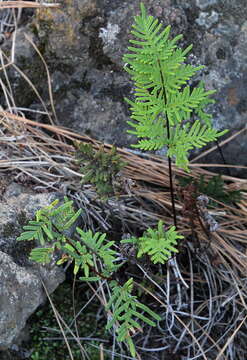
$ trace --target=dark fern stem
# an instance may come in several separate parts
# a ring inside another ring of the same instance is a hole
[[[177,219],[175,205],[174,189],[173,185],[172,172],[172,164],[171,159],[168,155],[169,178],[170,188],[170,193],[172,205],[172,209],[174,226],[177,227]],[[165,105],[167,102],[165,88],[165,83],[161,67],[160,61],[158,58],[157,62],[158,61],[160,72],[162,84],[163,97]],[[167,135],[168,141],[170,138],[170,131],[169,120],[167,115],[166,113],[166,119]]]
[[[227,163],[224,156],[223,152],[218,140],[214,141],[216,142],[216,145],[219,153],[224,164],[227,165]],[[231,172],[229,168],[227,166],[226,169],[227,173],[230,177],[231,176]]]

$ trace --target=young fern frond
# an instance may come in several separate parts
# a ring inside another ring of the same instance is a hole
[[[36,220],[30,220],[28,224],[29,225],[23,226],[23,229],[28,231],[23,232],[17,239],[17,241],[28,240],[28,241],[33,240],[37,240],[41,245],[45,245],[47,241],[51,242],[54,238],[54,234],[52,231],[52,226],[51,215],[54,208],[58,203],[58,199],[53,202],[48,206],[41,209],[36,212]]]
[[[107,323],[106,329],[111,329],[114,325],[116,326],[118,335],[117,338],[118,341],[126,341],[129,347],[131,355],[135,357],[136,353],[134,344],[130,334],[135,334],[136,330],[141,330],[141,327],[137,320],[138,319],[151,326],[157,325],[149,318],[150,317],[158,321],[162,319],[155,313],[145,305],[138,301],[136,296],[131,295],[133,288],[133,280],[131,277],[123,286],[119,286],[116,281],[112,281],[111,285],[113,293],[105,309],[110,311],[111,307],[113,312],[111,320]],[[150,316],[148,317],[142,313],[143,312]]]
[[[73,201],[69,201],[67,197],[64,198],[64,203],[58,207],[53,210],[51,214],[53,224],[55,224],[56,228],[57,229],[62,232],[69,229],[76,221],[77,219],[80,215],[82,211],[80,208],[76,213],[73,206]]]
[[[113,272],[117,270],[120,266],[115,264],[115,261],[117,257],[117,253],[111,248],[114,244],[114,241],[106,241],[106,234],[102,234],[98,232],[93,234],[91,230],[87,231],[86,232],[79,228],[76,228],[77,232],[80,236],[80,240],[76,241],[72,239],[67,240],[67,242],[63,247],[62,245],[63,257],[56,263],[59,265],[71,259],[74,263],[74,268],[73,272],[76,275],[80,269],[84,271],[84,277],[80,277],[80,280],[91,281],[97,281],[102,278],[107,278],[111,276]],[[95,263],[100,259],[102,269],[99,274],[95,269]],[[96,274],[96,276],[91,276],[91,274],[94,275]]]
[[[130,74],[135,85],[135,101],[125,100],[130,104],[132,113],[132,121],[128,122],[132,129],[128,131],[139,138],[138,143],[131,146],[146,150],[156,150],[161,148],[165,145],[170,146],[170,130],[177,133],[173,139],[172,150],[168,151],[168,157],[175,157],[176,165],[188,171],[188,160],[189,150],[195,147],[200,147],[214,140],[223,135],[226,131],[213,130],[211,124],[211,115],[206,113],[205,108],[212,100],[208,98],[216,91],[206,91],[202,82],[196,87],[192,89],[188,84],[189,79],[204,67],[184,64],[187,54],[192,49],[191,45],[184,50],[177,47],[177,43],[181,36],[177,36],[173,39],[169,39],[170,25],[164,29],[153,16],[147,16],[144,4],[141,4],[141,14],[135,17],[132,34],[136,38],[129,41],[133,46],[128,47],[129,53],[124,55],[125,69]],[[197,116],[202,124],[208,127],[204,131],[203,140],[200,136],[197,141],[193,137],[193,146],[185,140],[182,126],[191,119],[192,115]]]
[[[63,257],[56,263],[59,265],[69,260],[74,260],[74,272],[76,275],[80,268],[84,271],[85,277],[89,278],[89,270],[94,266],[93,255],[94,255],[103,262],[105,277],[118,269],[118,265],[115,265],[116,252],[112,248],[114,241],[106,241],[106,234],[97,233],[93,234],[91,230],[86,232],[79,228],[76,229],[80,237],[80,241],[68,238],[64,231],[69,229],[76,221],[82,210],[75,211],[73,207],[73,202],[65,198],[64,204],[57,206],[59,202],[57,199],[48,206],[41,209],[36,212],[36,221],[29,221],[29,224],[23,227],[24,231],[17,239],[18,241],[27,240],[37,240],[43,246],[48,243],[52,243],[52,247],[44,247],[31,250],[30,259],[40,263],[47,263],[51,260],[51,256],[56,248],[63,250]],[[96,281],[100,277],[95,277]]]
[[[51,223],[49,219],[46,219],[42,221],[29,221],[29,225],[23,226],[24,230],[28,230],[24,232],[17,238],[17,241],[28,240],[28,241],[33,240],[37,240],[41,245],[45,245],[46,239],[53,240],[53,235],[51,231],[51,227],[52,227]]]
[[[148,228],[146,232],[141,237],[137,238],[133,237],[129,239],[122,240],[121,243],[131,243],[137,246],[138,250],[137,254],[137,258],[141,257],[145,254],[149,255],[151,260],[154,264],[159,263],[164,264],[171,257],[172,253],[177,253],[178,251],[176,247],[178,239],[183,239],[184,237],[178,234],[175,230],[175,226],[170,227],[167,231],[164,230],[164,226],[161,220],[158,223],[157,229]]]

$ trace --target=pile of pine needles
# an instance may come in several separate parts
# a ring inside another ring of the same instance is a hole
[[[194,163],[210,151],[215,151],[215,146],[192,161],[189,174],[173,166],[178,224],[178,230],[186,237],[179,246],[180,253],[168,262],[166,266],[154,267],[147,261],[137,263],[133,257],[130,267],[126,269],[126,274],[133,277],[144,300],[165,319],[154,329],[145,325],[142,332],[138,332],[134,335],[139,359],[163,359],[169,356],[173,359],[238,360],[246,360],[247,344],[247,199],[247,180],[222,174],[225,192],[236,190],[241,191],[241,201],[227,204],[213,198],[213,207],[204,210],[219,225],[216,231],[205,231],[205,220],[202,213],[195,213],[192,187],[180,188],[179,179],[190,177],[195,184],[203,176],[205,183],[215,174],[206,169],[224,166],[219,164],[202,164]],[[76,147],[74,142],[90,143],[96,151],[103,145],[98,141],[59,126],[53,101],[49,71],[44,60],[35,45],[27,38],[40,56],[47,74],[47,87],[50,98],[51,110],[47,108],[31,80],[15,64],[15,31],[18,25],[19,9],[12,9],[28,5],[46,6],[37,2],[6,1],[0,3],[0,8],[9,5],[7,10],[8,22],[14,29],[12,37],[12,53],[8,57],[1,49],[1,86],[5,99],[5,105],[0,110],[0,192],[4,192],[6,181],[15,181],[32,188],[38,192],[53,191],[67,195],[74,199],[76,204],[84,209],[86,226],[121,238],[133,234],[140,234],[148,227],[155,226],[160,218],[168,226],[172,225],[172,208],[169,185],[168,164],[166,160],[158,156],[136,153],[127,149],[116,148],[118,153],[127,164],[121,172],[119,179],[121,186],[117,194],[104,201],[97,195],[93,186],[89,184],[82,186],[80,182],[83,177],[75,161]],[[8,68],[12,65],[26,81],[27,86],[31,86],[41,105],[39,111],[16,107],[12,86],[8,76]],[[113,332],[114,341],[112,346],[104,349],[103,341],[100,348],[101,360],[109,351],[112,358],[129,358]],[[107,288],[103,281],[99,288],[90,286],[103,305]],[[47,119],[44,124],[27,118],[25,113],[42,116]],[[221,147],[244,131],[244,129],[221,142]],[[104,144],[105,151],[110,151],[112,145]]]

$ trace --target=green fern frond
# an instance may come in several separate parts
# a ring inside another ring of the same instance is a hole
[[[175,129],[174,127],[171,132],[171,136],[169,141],[168,154],[169,157],[175,156],[177,166],[188,170],[188,152],[194,148],[200,148],[206,145],[207,143],[215,140],[219,137],[226,133],[226,130],[220,132],[216,129],[202,125],[199,120],[196,120],[192,126],[188,123],[182,128],[181,125],[177,125]]]
[[[205,108],[208,104],[214,102],[209,97],[216,92],[212,90],[206,91],[202,81],[197,87],[191,88],[187,83],[195,73],[201,70],[203,66],[193,66],[185,63],[186,57],[192,46],[182,49],[177,46],[177,41],[182,38],[180,34],[173,39],[169,39],[170,27],[163,28],[153,16],[148,16],[143,4],[141,4],[141,14],[135,17],[132,34],[135,38],[130,41],[129,53],[124,55],[125,69],[130,74],[135,86],[135,101],[128,100],[132,114],[131,119],[128,123],[132,128],[128,132],[137,136],[140,142],[131,146],[145,150],[157,150],[166,145],[173,147],[167,153],[169,157],[176,156],[176,165],[188,170],[188,151],[193,148],[200,147],[226,133],[213,130],[211,124],[211,115],[206,113]],[[202,124],[208,128],[203,128],[203,134],[198,132],[198,140],[194,134],[192,141],[185,137],[183,131],[179,137],[176,131],[182,131],[182,126],[191,119],[193,115],[197,116]],[[171,142],[169,132],[176,133]],[[177,145],[174,140],[178,140]]]
[[[52,231],[52,225],[51,220],[46,218],[44,221],[44,217],[42,217],[42,220],[38,221],[29,221],[29,225],[23,226],[23,229],[28,231],[24,231],[17,239],[17,241],[28,240],[28,241],[32,240],[36,240],[43,246],[48,241],[52,241],[54,238],[54,234]]]
[[[141,257],[145,254],[150,256],[151,260],[154,264],[159,263],[164,264],[169,258],[172,254],[172,252],[177,253],[178,251],[176,247],[178,239],[183,239],[184,237],[178,234],[174,226],[170,227],[167,231],[164,230],[164,226],[161,220],[158,223],[157,229],[148,228],[146,232],[144,233],[142,237],[137,238],[133,237],[129,239],[125,239],[120,242],[123,243],[130,243],[137,246],[138,250],[137,257]]]
[[[52,221],[55,225],[58,230],[62,232],[63,231],[68,230],[76,221],[82,212],[82,209],[77,209],[79,210],[75,212],[75,210],[73,206],[73,201],[69,201],[68,197],[64,197],[64,203],[58,207],[54,209],[50,215],[52,217]]]
[[[180,123],[184,120],[188,120],[188,116],[201,104],[204,99],[216,92],[212,90],[206,92],[202,87],[194,88],[191,92],[189,86],[186,86],[183,90],[179,92],[177,91],[173,93],[168,95],[168,98],[166,108],[167,115],[170,121],[170,125],[172,126],[178,123]],[[175,122],[172,120],[174,119],[173,115],[175,115]]]
[[[188,80],[193,76],[194,76],[197,71],[199,71],[205,67],[201,66],[195,67],[191,65],[187,64],[181,64],[174,72],[166,77],[166,83],[167,91],[171,93],[175,93],[173,91],[180,90],[182,86],[187,84]]]
[[[72,239],[69,239],[66,244],[61,247],[62,251],[65,256],[56,263],[61,264],[66,261],[71,260],[74,262],[74,274],[77,274],[80,269],[84,271],[85,279],[91,279],[88,281],[95,281],[100,279],[100,276],[93,277],[89,277],[90,269],[94,270],[94,261],[101,260],[103,268],[101,273],[104,277],[108,277],[115,271],[119,268],[119,265],[116,265],[115,262],[117,255],[116,251],[112,249],[113,244],[114,246],[114,241],[106,241],[106,234],[102,234],[97,231],[94,235],[91,230],[87,231],[83,231],[81,228],[76,228],[77,232],[80,236],[80,241],[76,241]]]
[[[35,218],[36,216],[36,220],[30,220],[27,225],[23,226],[24,231],[17,239],[17,241],[29,240],[37,240],[43,247],[47,241],[49,242],[54,240],[55,234],[52,228],[52,223],[51,219],[54,208],[58,203],[59,201],[55,199],[50,205],[36,211]]]
[[[185,238],[181,235],[178,235],[177,231],[175,231],[175,227],[173,225],[168,231],[164,231],[163,221],[159,221],[157,230],[149,228],[144,236],[139,239],[139,249],[137,257],[141,257],[144,254],[148,254],[151,258],[151,259],[154,264],[159,263],[164,264],[169,258],[173,252],[177,253],[178,251],[176,247],[177,243],[177,239]]]
[[[205,110],[206,107],[210,104],[216,103],[215,102],[215,100],[211,98],[207,97],[205,97],[198,105],[196,109],[194,110],[196,115],[198,116],[202,123],[203,123],[209,127],[212,127],[212,115],[207,113]],[[203,81],[200,81],[198,87],[205,89],[205,85]]]
[[[156,137],[155,139],[149,139],[141,140],[136,144],[132,145],[132,147],[141,149],[146,151],[157,150],[161,148],[167,144],[164,137],[162,136],[158,137],[160,138]]]
[[[132,356],[135,357],[136,352],[134,344],[130,334],[135,334],[136,330],[141,330],[141,327],[137,320],[138,319],[151,326],[155,326],[154,321],[149,318],[150,317],[154,319],[158,321],[161,320],[160,316],[147,307],[146,305],[142,304],[138,301],[136,296],[131,295],[133,288],[133,279],[131,278],[121,287],[115,282],[111,282],[113,293],[106,307],[106,310],[113,309],[112,319],[107,323],[106,329],[108,330],[115,325],[117,328],[117,334],[118,332],[117,341],[126,341],[129,347]],[[148,317],[142,313],[145,312],[149,317]]]
[[[161,134],[165,132],[164,125],[164,118],[160,116],[155,112],[151,113],[147,111],[147,107],[144,103],[138,102],[134,103],[128,99],[128,102],[131,106],[132,114],[131,118],[135,121],[128,121],[128,124],[135,130],[128,130],[128,133],[134,134],[139,138],[143,138],[147,137],[152,138],[156,138],[157,134]]]

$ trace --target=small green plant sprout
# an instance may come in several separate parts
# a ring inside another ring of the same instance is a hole
[[[141,330],[140,324],[135,319],[140,319],[145,323],[151,326],[157,326],[149,317],[158,321],[161,320],[160,316],[155,313],[146,306],[138,301],[136,296],[131,295],[133,288],[133,280],[131,277],[123,286],[119,286],[116,281],[111,281],[111,286],[113,291],[106,308],[108,310],[113,309],[113,312],[111,318],[106,327],[106,329],[111,329],[114,325],[118,334],[117,339],[119,341],[126,341],[129,347],[130,353],[134,358],[136,354],[135,346],[131,337],[137,330]],[[143,313],[144,312],[150,317],[145,316]]]
[[[80,166],[80,172],[84,174],[84,177],[81,182],[85,184],[89,183],[95,185],[97,191],[99,195],[103,197],[108,196],[114,193],[114,188],[113,183],[117,175],[126,164],[126,163],[122,161],[120,157],[117,153],[117,149],[113,146],[110,151],[106,152],[103,145],[96,152],[91,144],[87,144],[80,142],[82,143],[76,143],[77,149],[77,155],[76,153],[77,162]]]
[[[219,131],[213,128],[211,122],[211,115],[207,114],[205,110],[206,105],[214,101],[208,97],[213,94],[214,90],[206,91],[202,82],[196,87],[191,87],[187,82],[205,66],[193,66],[185,63],[186,57],[192,47],[192,44],[183,50],[176,45],[181,38],[181,34],[169,40],[170,25],[164,29],[153,16],[147,16],[145,6],[141,3],[141,14],[134,17],[135,22],[132,26],[132,34],[136,38],[129,40],[132,46],[128,47],[129,53],[124,55],[125,69],[131,76],[135,86],[135,100],[126,99],[130,106],[133,120],[128,122],[132,129],[128,132],[138,137],[138,143],[131,146],[145,150],[156,150],[166,146],[168,159],[175,157],[176,165],[188,171],[188,158],[190,150],[201,147],[225,134],[227,130]],[[192,116],[196,117],[195,123],[192,120]]]
[[[137,238],[133,237],[129,239],[122,240],[121,243],[131,243],[138,247],[137,258],[141,257],[145,254],[149,255],[151,260],[155,264],[159,263],[163,264],[166,263],[173,253],[177,253],[178,251],[176,247],[178,239],[183,239],[184,237],[178,234],[175,230],[175,226],[170,227],[167,231],[164,230],[164,226],[161,220],[158,223],[157,229],[148,228],[146,232],[141,237]]]

